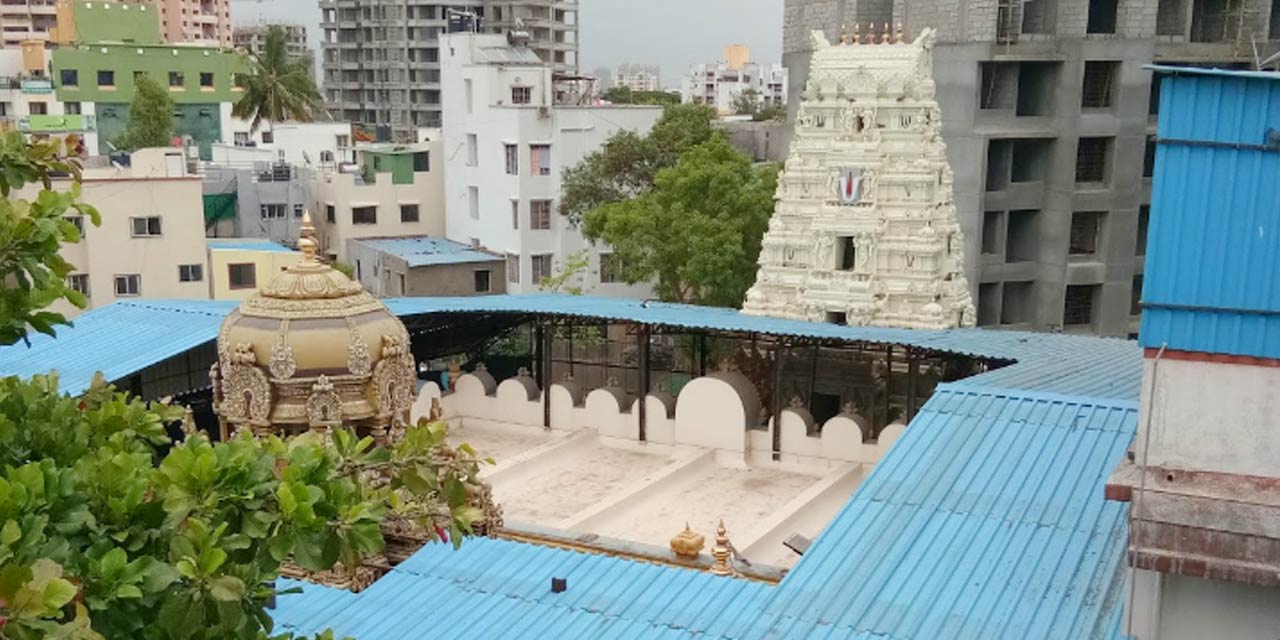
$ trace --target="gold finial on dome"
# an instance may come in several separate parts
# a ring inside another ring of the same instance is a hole
[[[859,44],[861,39],[860,30],[860,23],[855,22],[850,40],[850,44]]]
[[[730,576],[734,575],[734,571],[729,561],[732,554],[732,549],[723,520],[720,520],[716,532],[715,543],[711,550],[711,553],[714,559],[714,563],[708,570],[711,574],[722,576]]]
[[[304,210],[300,230],[300,234],[298,244],[299,248],[304,255],[304,261],[315,261],[316,243],[315,238],[316,236],[314,227],[308,210]]]
[[[890,24],[889,22],[885,22],[883,31],[881,35],[880,44],[886,44],[892,42],[892,34]]]

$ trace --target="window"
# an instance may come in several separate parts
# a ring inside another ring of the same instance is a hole
[[[88,274],[72,274],[67,276],[66,282],[68,288],[81,294],[86,297],[90,295],[89,290]]]
[[[542,254],[531,256],[532,276],[532,283],[536,284],[540,283],[543,279],[551,277],[552,273],[552,254]]]
[[[1154,167],[1156,155],[1156,142],[1154,136],[1147,136],[1144,154],[1143,178],[1151,178],[1154,174]]]
[[[1143,274],[1137,274],[1133,276],[1131,294],[1131,300],[1130,315],[1140,315],[1141,311],[1141,300],[1143,284]]]
[[[203,280],[203,265],[199,264],[193,264],[189,265],[179,265],[179,282],[199,282]]]
[[[478,270],[474,272],[474,290],[478,293],[488,293],[491,289],[491,272],[488,270]]]
[[[478,139],[477,134],[467,134],[466,138],[467,150],[467,166],[475,167],[478,166]]]
[[[980,102],[980,109],[1011,109],[1015,107],[1018,73],[1018,63],[980,62],[981,83]]]
[[[511,200],[512,224],[512,228],[517,230],[520,228],[519,223],[519,200]]]
[[[470,217],[473,219],[478,220],[480,216],[479,199],[478,186],[468,186],[468,200]]]
[[[1087,25],[1087,33],[1094,34],[1112,34],[1116,32],[1118,0],[1089,0],[1088,4]]]
[[[1076,165],[1076,183],[1102,183],[1106,181],[1108,168],[1108,157],[1110,150],[1110,138],[1080,138],[1078,143]]]
[[[508,282],[517,284],[520,283],[520,256],[517,254],[508,254],[506,257],[506,269]]]
[[[530,229],[537,230],[549,230],[551,227],[551,200],[532,200],[530,203]]]
[[[511,88],[512,100],[512,104],[516,104],[518,105],[531,103],[531,87],[525,86],[514,86]]]
[[[260,214],[262,219],[281,219],[285,218],[286,212],[286,204],[262,204],[260,207]]]
[[[1066,290],[1063,321],[1065,326],[1076,326],[1091,325],[1093,321],[1093,310],[1095,296],[1099,285],[1067,285]]]
[[[214,74],[209,72],[201,72],[200,75],[200,86],[203,88],[214,88]]]
[[[1023,281],[1019,282],[1005,282],[1001,301],[1000,324],[1023,324],[1032,322],[1035,310],[1034,301],[1034,286],[1032,282]]]
[[[126,274],[122,275],[116,275],[114,279],[115,295],[122,297],[136,296],[140,295],[140,282],[141,278],[140,274]]]
[[[1003,215],[1001,211],[984,211],[982,231],[981,253],[985,255],[1000,255],[1001,224]]]
[[[1095,108],[1108,108],[1113,106],[1113,98],[1119,66],[1117,62],[1103,61],[1086,61],[1084,67],[1081,106],[1086,109]]]
[[[101,87],[114,87],[115,81],[114,71],[106,70],[98,70],[98,85]]]
[[[1101,225],[1105,212],[1089,211],[1072,213],[1069,240],[1069,256],[1092,256],[1097,254]]]
[[[185,84],[185,78],[183,72],[171,71],[168,75],[168,83],[171,88],[182,88]]]
[[[977,305],[977,326],[989,326],[999,324],[1000,318],[1000,304],[999,295],[1000,283],[984,283],[979,285]]]
[[[1007,218],[1005,242],[1005,259],[1006,263],[1035,261],[1039,243],[1037,224],[1038,210],[1015,210],[1009,212]]]
[[[847,312],[827,312],[825,315],[825,319],[828,324],[831,324],[843,326],[847,325]]]
[[[430,167],[429,156],[428,152],[422,151],[424,152],[416,152],[412,154],[413,170],[415,172],[430,172]]]
[[[1136,256],[1145,256],[1147,245],[1147,240],[1149,225],[1149,219],[1150,205],[1142,205],[1139,210],[1137,235],[1135,253]]]
[[[335,206],[331,205],[326,205],[326,222],[331,223],[336,223],[336,210]]]
[[[836,238],[836,263],[835,267],[840,270],[849,271],[854,270],[856,263],[856,247],[853,236],[842,236]]]
[[[419,206],[415,204],[416,205],[400,205],[400,218],[402,223],[419,222]]]
[[[269,131],[262,131],[261,134],[262,142],[265,144],[272,144],[274,141],[273,136],[273,132]]]
[[[376,224],[377,210],[377,206],[366,206],[362,207],[352,207],[352,220],[353,224]]]
[[[237,263],[228,265],[228,275],[229,287],[232,289],[244,289],[256,287],[256,265],[253,263]]]
[[[69,215],[64,217],[64,219],[73,224],[76,228],[81,237],[83,237],[85,232],[84,223],[84,217],[81,215]]]
[[[599,255],[600,263],[600,283],[614,283],[623,282],[621,264],[621,260],[616,254],[610,253],[603,253]]]
[[[326,150],[320,150],[320,161],[323,163],[330,163],[334,162],[334,155],[332,151]]]
[[[511,175],[519,175],[518,150],[517,145],[511,144],[504,144],[504,152],[505,158],[506,174]]]
[[[547,176],[551,175],[551,149],[549,145],[534,145],[530,144],[531,158],[531,169],[532,175],[536,175]]]
[[[131,229],[133,237],[152,237],[161,235],[161,218],[157,216],[149,217],[135,217],[131,218]]]
[[[78,87],[78,70],[72,69],[64,69],[60,71],[60,77],[61,85],[65,87]]]
[[[80,102],[65,102],[64,105],[64,110],[66,114],[73,114],[77,115],[82,113],[82,106]]]
[[[28,106],[30,115],[44,115],[48,113],[48,105],[44,102],[30,102]]]

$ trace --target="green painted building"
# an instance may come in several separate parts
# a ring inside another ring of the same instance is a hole
[[[360,162],[362,173],[366,181],[372,182],[377,173],[391,173],[393,184],[414,184],[414,172],[426,172],[430,170],[430,161],[427,145],[376,144],[360,148]]]
[[[247,61],[239,53],[213,48],[108,42],[58,48],[52,52],[53,81],[59,101],[94,105],[99,133],[99,153],[110,152],[109,141],[117,139],[124,130],[137,74],[147,74],[168,89],[175,104],[175,134],[181,136],[190,136],[199,147],[202,159],[210,159],[212,142],[230,141],[230,105],[237,101],[243,92],[235,86],[235,75],[247,70]]]

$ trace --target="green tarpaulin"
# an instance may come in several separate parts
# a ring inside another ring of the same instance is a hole
[[[236,218],[236,194],[207,194],[203,196],[203,209],[206,226],[211,226],[220,220]]]

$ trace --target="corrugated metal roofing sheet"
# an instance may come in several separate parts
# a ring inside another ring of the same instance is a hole
[[[88,388],[96,371],[101,371],[107,380],[116,380],[213,340],[224,318],[239,303],[227,301],[167,301],[118,302],[87,312],[76,318],[70,327],[57,327],[57,338],[38,334],[30,336],[30,347],[20,343],[0,348],[0,374],[27,377],[57,369],[60,379],[60,390],[75,395]]]
[[[263,239],[218,239],[210,238],[205,242],[210,250],[242,250],[276,252],[293,252],[292,249],[271,241]]]
[[[502,261],[502,257],[467,245],[440,238],[422,236],[414,237],[375,239],[361,239],[352,241],[403,259],[411,267]]]
[[[1100,401],[1047,394],[993,391],[965,381],[942,386],[925,405],[905,433],[767,601],[762,618],[773,637],[810,637],[814,631],[882,638],[1093,638],[1116,636],[1122,607],[1122,563],[1127,532],[1126,505],[1104,500],[1103,490],[1107,477],[1128,446],[1136,429],[1137,405],[1133,402]]]
[[[889,343],[990,358],[1016,360],[1013,364],[970,379],[988,386],[1137,400],[1141,375],[1141,352],[1133,341],[1080,336],[967,329],[932,331],[844,326],[744,315],[736,310],[585,296],[535,294],[445,298],[399,298],[383,300],[393,313],[403,317],[449,313],[503,313],[540,314],[647,323],[680,328],[743,332],[801,338]],[[58,339],[36,336],[30,349],[20,345],[0,348],[0,375],[29,375],[57,368],[63,372],[63,388],[73,394],[87,387],[93,371],[102,369],[109,379],[117,379],[213,339],[223,317],[239,304],[231,301],[138,301],[117,303],[85,313],[76,320],[76,326],[60,328]]]
[[[1140,339],[1144,346],[1158,347],[1166,343],[1171,349],[1280,358],[1280,280],[1275,269],[1280,260],[1280,133],[1280,74],[1195,70],[1182,70],[1162,81],[1159,132],[1142,297],[1144,306]]]

